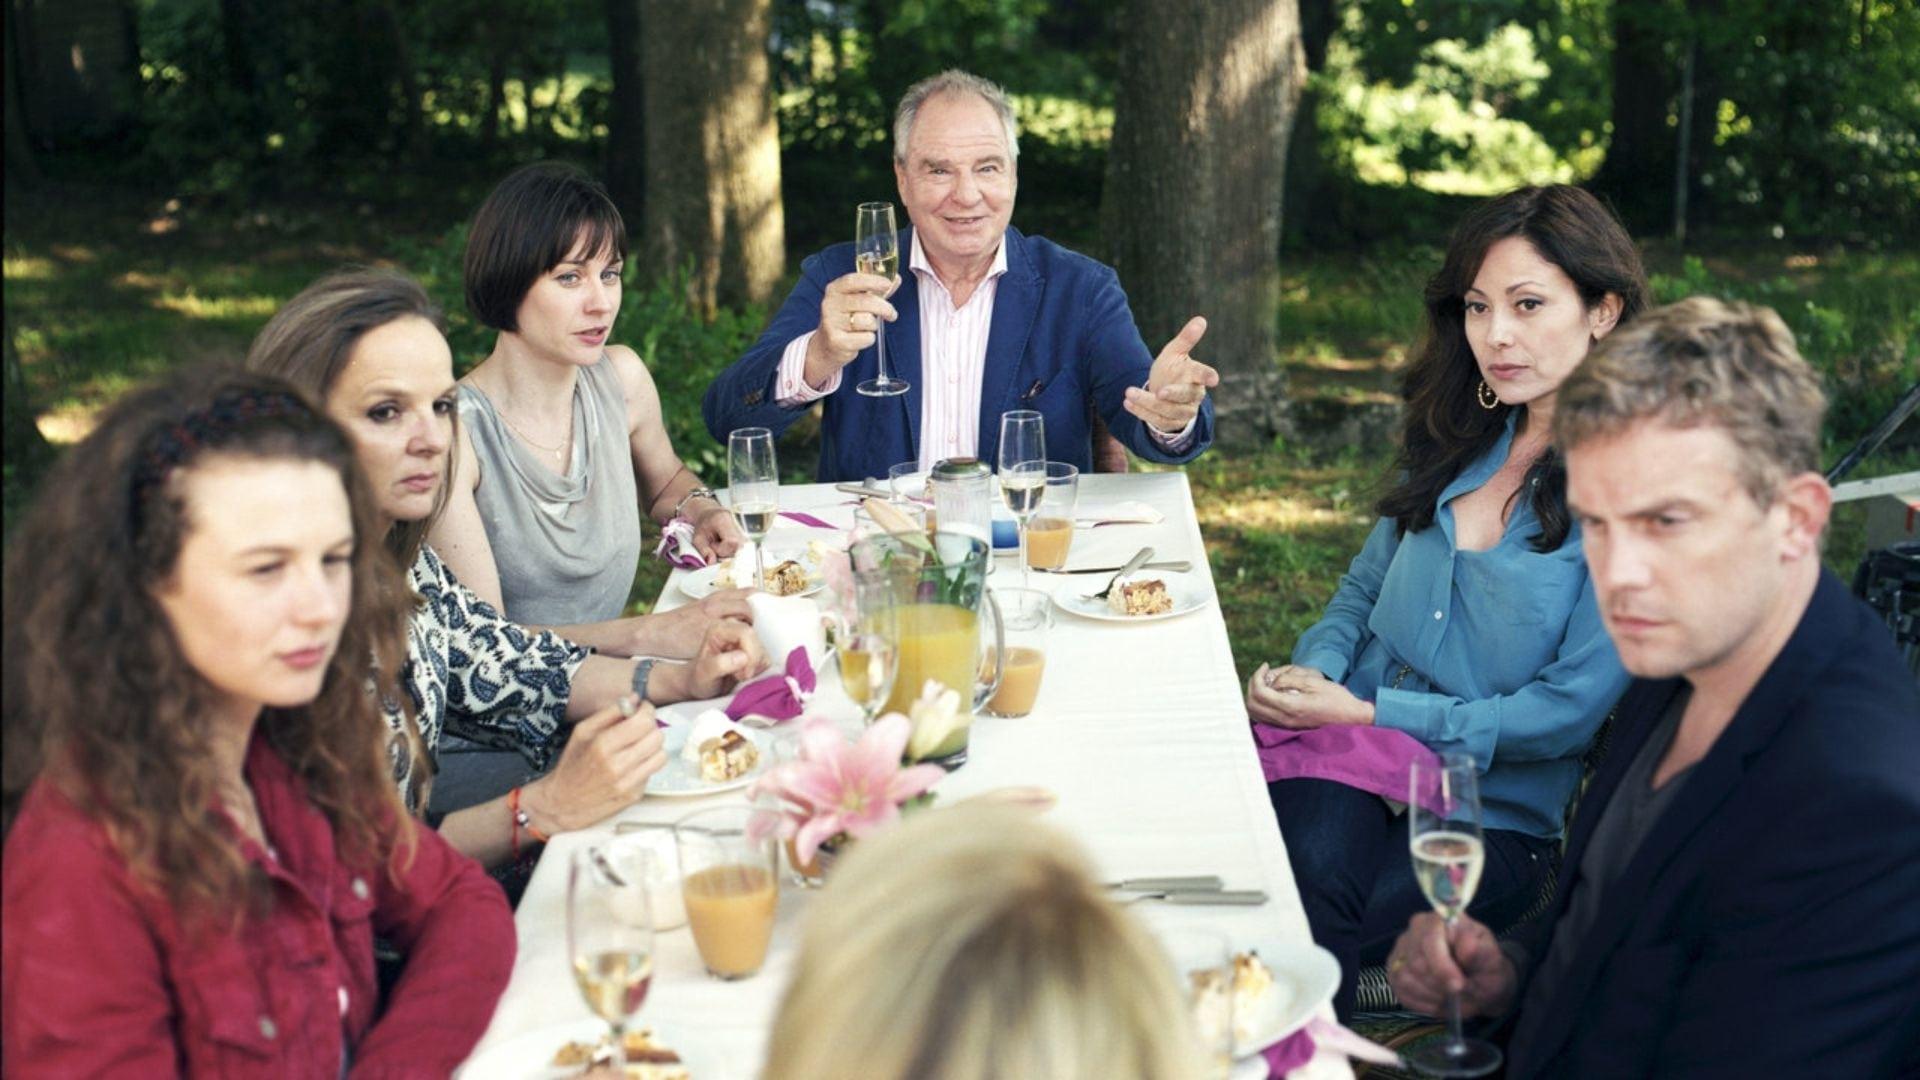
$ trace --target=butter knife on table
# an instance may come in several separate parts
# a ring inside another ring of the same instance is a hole
[[[1104,888],[1115,891],[1170,892],[1177,891],[1221,891],[1224,887],[1223,879],[1215,875],[1173,876],[1129,878],[1104,884]]]
[[[1264,905],[1270,897],[1262,890],[1217,890],[1213,891],[1152,891],[1136,893],[1125,898],[1122,902],[1130,904],[1138,901],[1155,900],[1178,905],[1229,906],[1255,906]]]

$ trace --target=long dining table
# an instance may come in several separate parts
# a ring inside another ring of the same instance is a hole
[[[935,788],[939,804],[1010,784],[1040,786],[1058,795],[1046,818],[1084,846],[1104,879],[1214,874],[1230,889],[1264,889],[1269,901],[1254,907],[1177,906],[1149,900],[1131,906],[1154,930],[1191,926],[1217,929],[1239,946],[1310,941],[1308,928],[1248,729],[1248,719],[1218,602],[1176,618],[1134,623],[1094,620],[1055,610],[1041,692],[1030,715],[1020,718],[976,717],[968,761]],[[772,945],[762,971],[742,981],[721,981],[705,974],[686,927],[660,933],[656,939],[653,985],[636,1023],[682,1053],[698,1080],[757,1077],[780,1000],[796,961],[801,923],[824,894],[783,884]],[[472,1060],[499,1061],[506,1045],[525,1052],[529,1075],[537,1072],[568,1026],[591,1028],[590,1015],[574,983],[566,948],[566,873],[572,849],[608,840],[617,821],[669,822],[697,809],[745,802],[738,790],[693,798],[647,798],[598,826],[552,838],[535,869],[516,913],[518,952],[511,981]],[[1083,476],[1068,568],[1119,565],[1142,546],[1153,546],[1158,560],[1190,559],[1187,587],[1214,589],[1187,477],[1178,471]],[[783,485],[780,505],[843,530],[852,527],[856,498],[827,484]],[[837,533],[784,518],[766,541],[770,550]],[[1345,1058],[1323,1050],[1290,1075],[1304,1079],[1352,1075]],[[1105,576],[1034,573],[1032,588],[1092,592]],[[828,664],[812,708],[851,713]],[[1020,585],[1017,558],[1002,553],[988,582],[992,588]],[[689,602],[677,585],[688,572],[674,571],[655,610]],[[685,723],[711,701],[662,708],[664,723]],[[1158,513],[1156,523],[1091,524],[1105,516],[1138,516],[1139,503]]]

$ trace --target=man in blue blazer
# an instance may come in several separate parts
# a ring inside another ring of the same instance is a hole
[[[1883,621],[1819,564],[1819,546],[1832,495],[1816,468],[1823,406],[1819,385],[1774,312],[1697,297],[1645,315],[1601,344],[1561,390],[1554,427],[1604,619],[1626,667],[1639,677],[1617,707],[1614,742],[1574,820],[1554,904],[1504,943],[1467,918],[1450,935],[1434,916],[1418,916],[1389,957],[1390,980],[1408,1007],[1437,1013],[1448,989],[1461,991],[1464,1014],[1503,1018],[1510,1077],[1657,1076],[1905,1076],[1920,1064],[1920,697]]]
[[[1213,407],[1206,390],[1218,382],[1217,372],[1190,356],[1207,324],[1196,316],[1156,358],[1146,350],[1114,271],[1091,259],[1009,227],[1016,190],[1017,143],[1012,108],[998,85],[952,70],[918,83],[902,98],[895,120],[895,177],[912,226],[900,235],[906,273],[898,279],[856,271],[853,243],[836,245],[805,259],[799,281],[760,339],[707,389],[702,414],[717,441],[748,425],[784,430],[815,401],[825,402],[819,480],[884,479],[895,463],[971,456],[995,464],[1001,413],[1019,408],[1044,414],[1048,458],[1092,469],[1091,419],[1096,413],[1119,440],[1147,460],[1181,464],[1199,455],[1213,440]],[[911,386],[898,396],[869,396],[855,387],[877,375],[876,340],[885,332],[887,372]]]

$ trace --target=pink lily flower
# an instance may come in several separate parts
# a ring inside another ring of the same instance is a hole
[[[901,766],[900,760],[911,730],[911,721],[897,713],[880,718],[853,743],[847,742],[829,719],[815,718],[806,722],[800,733],[799,758],[766,774],[753,786],[753,793],[773,793],[786,804],[777,822],[762,823],[760,829],[774,828],[782,838],[793,838],[799,862],[810,863],[823,843],[843,834],[856,839],[876,833],[898,820],[901,805],[931,789],[946,773],[937,765]]]

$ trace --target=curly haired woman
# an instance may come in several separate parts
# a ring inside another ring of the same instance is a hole
[[[368,684],[392,694],[403,651],[401,592],[348,438],[277,378],[197,368],[128,394],[56,468],[8,552],[5,567],[5,845],[0,1027],[8,1075],[445,1075],[477,1042],[513,964],[513,925],[503,896],[477,865],[406,815],[389,775],[387,728]],[[402,946],[408,961],[388,1000],[379,1001],[372,944],[375,933]]]

